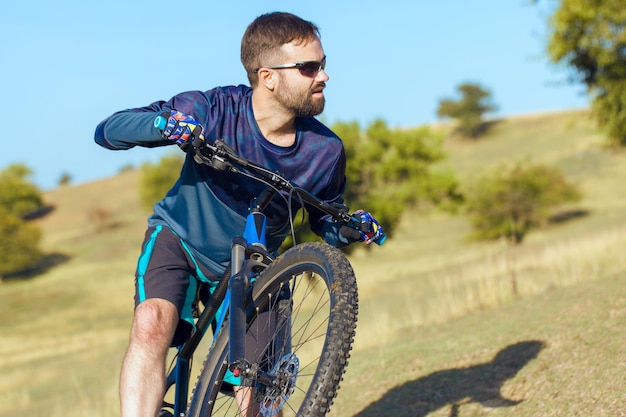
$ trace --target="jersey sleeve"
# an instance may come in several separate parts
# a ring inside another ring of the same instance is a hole
[[[129,110],[115,113],[97,126],[95,133],[95,142],[100,145],[108,149],[117,150],[122,150],[129,149],[135,146],[154,147],[172,144],[173,142],[163,139],[159,130],[154,127],[154,121],[160,112],[137,112]]]
[[[135,146],[154,147],[172,145],[173,142],[162,138],[161,133],[154,125],[155,118],[163,112],[173,109],[192,116],[201,123],[205,125],[209,106],[206,94],[199,91],[189,91],[177,95],[166,101],[157,101],[147,106],[118,111],[100,123],[96,128],[94,138],[96,143],[108,149],[117,150],[129,149]]]
[[[339,248],[349,245],[348,240],[340,234],[341,222],[337,221],[330,216],[314,208],[309,208],[309,221],[312,231],[322,238],[326,243]],[[345,171],[346,163],[345,153],[342,150],[335,164],[332,174],[328,176],[328,181],[324,193],[318,196],[329,203],[343,204],[344,201],[342,195],[345,189],[346,183]]]

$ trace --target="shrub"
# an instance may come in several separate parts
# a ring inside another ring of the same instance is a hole
[[[4,208],[0,206],[0,282],[3,276],[30,268],[34,267],[39,263],[42,258],[42,254],[39,248],[41,233],[39,228],[31,224],[27,223]]]
[[[6,168],[0,172],[0,206],[15,216],[22,218],[43,208],[44,204],[42,194],[36,185],[29,181],[28,178],[32,172],[29,168],[22,164],[13,164]]]
[[[440,101],[437,113],[438,117],[449,117],[458,121],[457,131],[463,135],[475,139],[484,133],[485,124],[483,118],[484,114],[495,110],[495,106],[491,102],[491,93],[477,84],[471,83],[464,83],[457,87],[461,95],[460,99],[456,101],[449,99],[444,99]]]
[[[531,229],[544,225],[554,208],[564,203],[579,200],[581,195],[577,188],[566,180],[560,171],[555,168],[543,165],[518,164],[508,169],[504,167],[482,177],[467,194],[467,211],[474,229],[473,236],[478,239],[494,239],[503,237],[513,244],[520,244]]]
[[[141,205],[147,209],[151,209],[154,204],[163,198],[179,177],[181,168],[183,163],[183,158],[177,154],[173,154],[162,157],[157,164],[149,163],[142,164],[140,171],[141,175],[140,180],[140,197]]]

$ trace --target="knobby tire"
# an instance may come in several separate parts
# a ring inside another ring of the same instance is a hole
[[[335,397],[347,365],[356,327],[358,300],[356,278],[349,262],[341,251],[324,243],[303,243],[288,250],[273,262],[256,280],[251,295],[251,302],[247,309],[247,327],[254,330],[257,314],[268,309],[280,311],[276,320],[272,346],[290,345],[290,350],[297,358],[298,366],[275,365],[285,353],[283,348],[275,348],[265,368],[287,370],[286,375],[293,377],[285,384],[293,392],[284,403],[280,396],[267,394],[262,399],[266,412],[282,406],[282,416],[321,417],[327,414]],[[232,387],[222,381],[228,366],[229,331],[226,325],[219,334],[204,363],[190,401],[187,417],[230,416],[243,416],[232,393]],[[289,299],[285,298],[285,286],[289,286]],[[262,416],[257,403],[254,415]],[[285,343],[286,337],[292,343]],[[288,320],[280,319],[286,316]]]

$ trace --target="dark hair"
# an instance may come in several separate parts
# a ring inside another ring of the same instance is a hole
[[[264,65],[268,65],[268,61],[280,55],[280,47],[291,42],[306,43],[320,38],[319,28],[313,23],[292,14],[283,12],[272,12],[257,17],[247,28],[243,36],[241,44],[241,61],[247,73],[251,86],[255,86],[258,81],[258,76],[254,71]]]

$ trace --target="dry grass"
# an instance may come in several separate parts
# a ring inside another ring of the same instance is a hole
[[[359,333],[372,334],[381,334],[381,329],[393,333],[407,327],[420,326],[443,322],[470,312],[503,305],[518,297],[546,292],[554,288],[568,286],[587,281],[599,279],[626,270],[626,255],[622,249],[626,246],[626,222],[613,228],[557,241],[535,242],[514,249],[504,244],[478,245],[471,260],[462,257],[456,262],[451,255],[447,264],[442,261],[433,261],[432,270],[428,270],[414,257],[411,262],[389,263],[376,259],[354,261],[358,276],[370,276],[360,284],[361,300],[361,319]],[[367,348],[380,342],[379,338],[364,338],[358,337],[356,349]]]
[[[594,417],[626,415],[623,408],[626,398],[623,388],[626,372],[624,335],[626,331],[626,273],[621,274],[518,299],[501,307],[472,313],[436,326],[407,327],[387,338],[384,348],[374,347],[355,352],[336,404],[331,415],[365,417],[426,417],[510,416],[523,417],[562,416]]]

